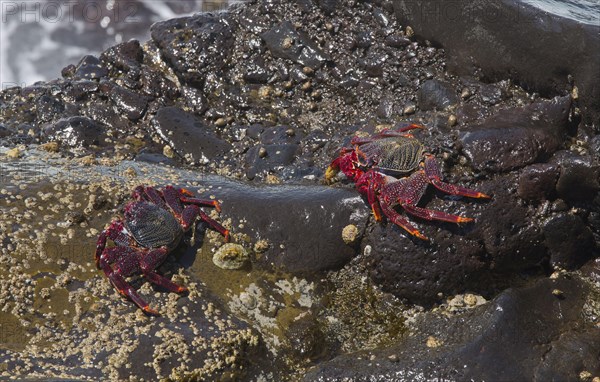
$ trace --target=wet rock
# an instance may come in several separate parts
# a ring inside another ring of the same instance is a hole
[[[385,54],[373,53],[369,53],[367,57],[359,61],[360,64],[364,69],[368,76],[373,77],[381,77],[384,72],[384,65],[386,61],[387,57]]]
[[[95,99],[89,103],[89,107],[81,111],[85,114],[85,116],[107,127],[107,130],[128,131],[131,122],[118,110],[117,110],[104,100]]]
[[[176,107],[164,107],[159,109],[153,121],[153,125],[157,134],[181,157],[195,163],[206,163],[210,161],[214,161],[220,158],[232,148],[229,143],[219,138],[205,125],[192,114],[186,112]]]
[[[173,167],[177,166],[178,162],[169,157],[166,156],[161,153],[154,153],[143,150],[133,159],[136,161],[158,164],[162,164]]]
[[[265,64],[260,59],[255,62],[249,63],[244,76],[244,80],[249,83],[263,84],[267,83],[271,75],[270,71],[265,68]]]
[[[205,113],[209,107],[207,99],[202,91],[193,87],[183,86],[181,91],[183,96],[186,100],[186,105],[197,115],[201,115]]]
[[[234,42],[233,33],[237,26],[226,13],[200,13],[193,16],[178,18],[156,23],[151,28],[151,35],[153,40],[159,48],[161,55],[174,70],[181,81],[195,87],[202,87],[206,76],[211,73],[218,73],[226,66]]]
[[[503,275],[507,281],[511,273],[538,268],[547,260],[548,252],[544,244],[544,236],[542,230],[537,221],[538,217],[532,215],[527,206],[520,203],[516,194],[517,174],[511,174],[487,183],[487,189],[492,194],[492,198],[481,210],[481,214],[476,217],[477,222],[473,227],[473,235],[483,240],[485,250],[488,254],[488,266],[492,272]]]
[[[285,21],[266,32],[261,34],[261,38],[265,41],[266,45],[274,56],[290,60],[301,65],[316,69],[326,62],[329,58],[317,45],[313,43],[307,35],[302,32],[297,32],[289,21]]]
[[[368,230],[362,246],[370,246],[370,258],[368,264],[371,277],[385,291],[392,293],[396,296],[418,304],[429,304],[439,298],[438,293],[451,294],[467,289],[480,290],[478,284],[486,271],[483,259],[485,251],[481,244],[459,236],[443,235],[435,235],[435,243],[431,244],[410,237],[397,227],[393,225],[377,224]],[[430,233],[426,234],[431,237]]]
[[[368,48],[373,44],[374,38],[372,32],[368,31],[364,31],[356,34],[356,35],[353,42],[353,46],[357,48],[367,49]]]
[[[430,304],[439,300],[438,293],[453,294],[470,291],[485,295],[493,294],[505,287],[518,273],[527,270],[540,270],[549,256],[544,241],[544,234],[535,217],[531,215],[529,207],[520,203],[516,195],[516,174],[485,182],[477,187],[470,187],[492,195],[492,199],[482,203],[464,198],[453,204],[435,197],[423,207],[474,218],[476,222],[461,226],[436,222],[421,222],[407,214],[408,218],[425,236],[431,238],[428,242],[412,237],[400,228],[390,224],[386,227],[379,223],[369,230],[362,244],[371,246],[368,266],[372,279],[385,290],[401,298],[421,304]]]
[[[588,156],[581,156],[569,151],[564,150],[556,153],[551,162],[557,165],[560,169],[560,174],[556,185],[556,189],[559,196],[565,200],[578,201],[583,201],[592,199],[600,189],[600,165],[592,163],[592,158]]]
[[[255,146],[249,149],[245,157],[245,162],[246,174],[249,179],[253,179],[258,174],[262,172],[276,170],[289,165],[294,161],[299,152],[300,147],[296,144],[274,144],[270,145]]]
[[[61,145],[73,148],[88,147],[95,145],[100,145],[104,144],[104,130],[102,126],[90,118],[79,116],[59,120],[54,124],[44,129],[43,136],[49,141],[59,141]]]
[[[597,124],[600,119],[600,89],[597,85],[600,81],[600,27],[597,23],[581,22],[543,10],[529,3],[498,0],[487,1],[485,7],[473,8],[470,0],[458,0],[450,5],[434,0],[416,2],[409,0],[394,0],[396,14],[401,25],[411,25],[420,38],[439,43],[450,53],[448,64],[450,71],[456,74],[471,76],[479,72],[490,82],[511,78],[524,86],[528,90],[538,92],[547,97],[565,93],[570,74],[578,85],[584,119]],[[506,27],[516,23],[521,26],[517,30]]]
[[[432,79],[424,82],[419,91],[419,108],[426,111],[435,109],[442,110],[450,106],[458,103],[458,97],[453,87],[448,83],[443,81]]]
[[[0,125],[0,138],[3,138],[10,135],[11,133],[11,131],[5,126],[1,124]]]
[[[585,264],[581,269],[581,274],[591,281],[596,283],[600,283],[600,257],[599,257]]]
[[[592,373],[598,373],[600,366],[597,359],[598,346],[594,340],[597,336],[597,330],[584,322],[581,316],[586,299],[591,298],[581,281],[564,279],[556,280],[543,279],[529,287],[507,290],[490,302],[457,317],[437,316],[430,314],[418,320],[411,334],[389,348],[358,352],[340,356],[317,366],[304,376],[304,381],[325,380],[332,381],[353,380],[390,381],[413,381],[418,378],[458,380],[545,381],[552,376],[563,375],[575,380],[584,365]],[[577,344],[582,345],[586,355],[577,359],[579,352],[570,347]],[[564,292],[564,299],[559,301],[552,293],[553,288]],[[584,333],[596,332],[586,340],[575,327],[584,327]],[[433,348],[426,346],[433,342],[427,338],[433,338],[439,346]],[[564,362],[549,362],[566,356]],[[575,362],[565,362],[571,358]]]
[[[401,110],[400,109],[400,113],[396,110],[395,109],[395,105],[393,99],[390,97],[386,97],[382,99],[381,99],[378,107],[376,113],[378,117],[384,119],[388,119],[394,115],[394,113],[400,114],[401,114]]]
[[[355,224],[363,233],[369,212],[368,208],[354,190],[321,186],[268,186],[258,187],[229,181],[224,182],[222,178],[208,178],[207,183],[219,188],[219,198],[228,202],[222,204],[222,217],[245,221],[243,228],[236,228],[236,232],[240,232],[249,235],[253,241],[265,240],[270,244],[256,261],[256,265],[265,268],[274,268],[308,276],[320,272],[340,268],[356,254],[356,250],[345,244],[342,238],[342,231],[347,224]]]
[[[130,120],[134,121],[141,118],[144,114],[146,110],[149,98],[145,96],[117,85],[110,84],[109,86],[108,94],[113,102],[122,113]]]
[[[390,22],[390,18],[379,8],[374,8],[373,13],[375,19],[381,27],[386,27],[388,26]]]
[[[87,80],[81,80],[79,81],[75,81],[71,82],[71,87],[67,89],[66,94],[70,97],[77,101],[81,101],[89,97],[93,93],[97,91],[99,86],[97,81]]]
[[[65,110],[65,106],[58,98],[47,95],[43,95],[38,98],[36,105],[38,120],[44,122],[48,122],[53,120],[57,116],[61,114]]]
[[[330,15],[337,9],[338,5],[338,0],[317,0],[317,3],[319,7],[326,15]]]
[[[313,315],[307,315],[293,322],[288,329],[286,333],[286,336],[290,343],[293,354],[298,358],[303,360],[306,359],[314,360],[323,356],[328,351],[327,347],[328,345],[324,334],[320,329],[318,322]]]
[[[299,144],[304,136],[304,134],[288,126],[285,125],[281,126],[269,127],[255,126],[252,128],[256,129],[257,127],[260,131],[260,142],[267,145],[274,144]]]
[[[101,61],[96,56],[88,55],[83,57],[77,66],[74,74],[76,78],[88,79],[93,80],[98,80],[108,75],[108,71]]]
[[[181,298],[177,301],[166,301],[169,307],[160,307],[168,311],[168,315],[153,322],[128,310],[115,309],[116,301],[105,303],[113,305],[112,309],[86,308],[81,319],[89,323],[89,316],[104,317],[106,321],[99,325],[77,326],[71,340],[72,351],[67,358],[52,349],[41,349],[33,353],[25,351],[17,353],[11,351],[1,352],[0,359],[10,369],[26,368],[28,363],[33,366],[32,372],[59,374],[75,379],[85,376],[96,379],[107,378],[107,371],[97,368],[88,368],[84,366],[88,361],[94,364],[105,363],[112,371],[111,378],[121,379],[133,374],[147,380],[156,380],[174,376],[182,380],[222,380],[233,375],[240,379],[251,378],[259,372],[256,368],[266,356],[266,350],[259,340],[259,335],[244,322],[227,312],[205,287],[192,287],[197,296]],[[124,347],[127,351],[115,357],[107,357],[107,353],[117,352]],[[131,330],[132,325],[143,330]],[[61,344],[56,346],[66,346],[60,337]],[[228,322],[223,327],[219,322]]]
[[[74,76],[76,70],[76,66],[72,64],[70,64],[65,67],[61,69],[61,76],[64,78],[70,78]]]
[[[591,376],[596,376],[600,375],[600,368],[599,364],[600,354],[600,331],[594,328],[579,332],[570,332],[560,337],[557,341],[552,344],[552,348],[549,353],[545,356],[543,361],[535,372],[534,379],[538,381],[561,380],[575,380],[575,376],[582,380],[581,376],[583,371],[587,371]]]
[[[492,106],[497,104],[509,96],[499,87],[493,84],[487,84],[483,85],[479,88],[479,95],[483,103]]]
[[[525,167],[519,178],[518,193],[521,198],[530,201],[540,201],[544,199],[551,199],[556,193],[555,189],[559,174],[559,169],[556,165],[545,163],[538,164],[535,164]]]
[[[469,103],[463,104],[457,106],[456,112],[457,118],[464,125],[471,124],[474,122],[479,122],[486,118],[486,114],[487,110],[479,104],[475,103]]]
[[[545,243],[549,250],[551,257],[551,264],[569,270],[576,269],[582,265],[594,255],[595,247],[593,235],[580,217],[572,214],[565,213],[557,216],[546,222],[543,228],[545,239]]]
[[[385,45],[395,48],[402,48],[410,44],[411,43],[410,39],[400,35],[390,35],[385,38]]]
[[[522,167],[528,164],[546,160],[558,149],[567,130],[569,112],[571,105],[571,97],[555,97],[551,102],[538,102],[522,108],[501,110],[497,115],[491,117],[480,123],[460,132],[459,137],[462,149],[477,170],[484,170],[502,172]]]
[[[253,125],[246,129],[248,137],[258,138],[261,143],[250,148],[246,154],[244,160],[244,166],[248,178],[252,179],[259,174],[273,171],[277,171],[293,163],[301,152],[300,143],[304,136],[303,133],[284,125],[282,126],[266,127],[262,125]]]
[[[124,72],[136,72],[133,76],[136,80],[139,75],[139,69],[144,57],[144,52],[138,40],[132,40],[127,42],[116,45],[106,50],[100,55],[100,59],[110,64],[115,68]]]
[[[141,90],[144,94],[154,98],[160,98],[166,101],[176,99],[179,95],[179,89],[175,83],[170,79],[166,78],[159,72],[147,67],[142,67],[140,75],[140,80]],[[186,97],[186,101],[191,102],[193,101]],[[182,88],[186,88],[184,85]]]

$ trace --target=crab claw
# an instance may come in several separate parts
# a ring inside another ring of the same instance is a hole
[[[325,179],[328,183],[329,182],[338,174],[339,170],[339,168],[335,168],[335,167],[330,165],[326,170],[325,175]]]

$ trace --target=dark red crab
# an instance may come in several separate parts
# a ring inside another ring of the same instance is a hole
[[[376,220],[381,220],[381,212],[394,223],[420,239],[427,240],[408,220],[393,209],[394,205],[399,205],[409,214],[428,220],[434,220],[458,223],[471,222],[473,219],[418,207],[417,204],[425,192],[429,184],[448,194],[477,198],[491,198],[480,192],[443,182],[439,168],[434,156],[426,152],[423,145],[407,131],[423,127],[412,123],[395,130],[385,130],[379,134],[366,138],[354,137],[351,141],[352,148],[343,148],[339,157],[334,160],[327,169],[325,176],[328,182],[340,171],[353,181],[360,193],[366,195]],[[399,180],[396,176],[402,176]]]
[[[155,272],[156,268],[163,263],[169,253],[177,247],[185,233],[195,226],[195,220],[199,218],[224,236],[227,242],[229,238],[229,231],[201,211],[200,206],[209,206],[221,211],[217,201],[197,199],[190,191],[169,186],[159,191],[153,187],[137,186],[132,193],[133,200],[124,207],[124,218],[113,221],[110,226],[101,233],[97,241],[95,260],[98,268],[102,269],[117,291],[130,299],[147,314],[160,315],[157,311],[151,308],[124,278],[137,273],[142,273],[147,280],[172,292],[181,293],[187,292],[187,288],[177,285],[167,278]],[[116,246],[106,248],[107,239],[111,239]]]

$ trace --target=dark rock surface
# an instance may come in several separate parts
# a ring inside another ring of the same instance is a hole
[[[535,162],[547,160],[559,147],[567,131],[571,102],[571,98],[567,97],[556,98],[549,102],[538,102],[523,108],[502,110],[496,115],[483,121],[477,125],[468,127],[460,133],[459,139],[462,145],[462,149],[471,161],[476,169],[501,172],[516,169]]]
[[[581,281],[568,279],[550,280],[545,279],[529,287],[507,290],[487,304],[467,313],[454,317],[432,314],[427,318],[417,322],[412,335],[403,339],[398,345],[382,350],[366,351],[345,355],[319,365],[305,376],[304,381],[344,381],[348,380],[393,381],[411,381],[422,379],[509,381],[519,381],[578,380],[580,371],[586,370],[592,375],[600,374],[599,348],[596,340],[599,334],[598,328],[581,317],[589,291]],[[559,361],[558,354],[571,354]],[[571,351],[578,347],[582,353]]]
[[[573,77],[581,98],[579,103],[584,111],[586,120],[600,127],[600,25],[584,24],[543,11],[522,1],[504,0],[461,0],[449,2],[430,0],[417,2],[408,0],[394,0],[395,14],[402,24],[411,26],[416,32],[418,37],[440,44],[453,54],[448,63],[450,71],[461,76],[478,74],[488,81],[496,81],[506,78],[511,78],[529,90],[539,92],[547,97],[564,94],[570,89],[569,74]]]
[[[104,139],[104,130],[102,126],[90,118],[82,117],[71,117],[66,119],[62,119],[44,130],[44,134],[51,140],[55,140],[68,147],[88,147],[88,146],[105,144]]]
[[[438,80],[428,80],[423,83],[419,92],[419,107],[423,110],[430,110],[435,109],[442,110],[449,106],[456,104],[458,102],[458,98],[453,87],[449,84]]]
[[[268,269],[276,269],[311,277],[327,271],[342,268],[358,251],[357,245],[347,244],[342,240],[342,229],[349,224],[355,224],[359,230],[355,243],[359,243],[367,222],[369,211],[362,199],[353,190],[321,186],[294,186],[290,185],[254,187],[242,183],[228,182],[218,178],[209,177],[205,179],[209,184],[219,189],[219,198],[225,201],[222,206],[222,216],[244,222],[244,228],[236,227],[235,231],[247,234],[253,241],[264,240],[268,241],[268,247],[257,259],[257,266]]]
[[[555,165],[547,163],[538,163],[525,167],[520,175],[519,179],[518,194],[523,200],[539,201],[552,198],[556,191],[556,185],[559,175],[559,168]]]
[[[589,259],[589,255],[594,249],[594,239],[590,230],[579,216],[568,214],[560,214],[546,222],[543,228],[545,240],[545,243],[549,249],[551,256],[550,260],[552,264],[565,269],[575,269],[581,266]]]
[[[591,200],[597,194],[600,189],[600,165],[597,158],[594,164],[594,159],[590,156],[575,155],[569,151],[564,150],[559,152],[552,158],[551,163],[555,163],[560,169],[560,174],[556,186],[556,190],[559,196],[565,200],[580,201]]]
[[[273,55],[273,56],[287,59],[312,69],[315,69],[322,65],[328,58],[309,38],[305,33],[296,31],[289,21],[284,21],[283,23],[260,35]]]
[[[220,158],[229,151],[231,147],[229,143],[217,137],[202,121],[192,114],[186,112],[176,107],[164,107],[157,111],[154,121],[154,127],[157,134],[181,157],[192,163],[205,163]]]
[[[535,213],[533,207],[515,201],[516,181],[513,176],[494,179],[474,188],[494,196],[489,202],[470,201],[465,198],[452,202],[436,198],[424,206],[427,208],[474,218],[477,220],[462,227],[446,223],[432,222],[420,224],[423,233],[430,238],[430,243],[414,238],[408,239],[399,235],[402,231],[394,226],[376,226],[369,230],[362,244],[371,246],[370,268],[372,277],[383,289],[403,298],[425,304],[430,304],[440,298],[438,294],[447,295],[467,290],[475,291],[490,296],[519,279],[519,272],[536,270],[540,272],[551,257],[545,244],[543,229],[538,224],[538,220],[550,217],[551,213]],[[562,245],[579,248],[578,237],[567,237]],[[586,260],[593,256],[593,245],[579,255]]]
[[[106,68],[98,58],[94,56],[89,55],[84,57],[83,57],[75,69],[74,76],[77,78],[94,80],[95,79],[99,79],[108,75],[108,71]]]
[[[183,83],[202,88],[206,75],[216,75],[226,68],[233,46],[233,34],[235,30],[235,24],[228,14],[224,13],[214,14],[198,14],[194,16],[178,18],[154,24],[151,29],[151,36],[161,50],[161,55],[174,70],[176,74]]]

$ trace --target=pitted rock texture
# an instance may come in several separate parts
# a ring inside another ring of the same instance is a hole
[[[451,380],[530,381],[543,382],[559,376],[566,380],[578,380],[580,371],[587,370],[592,376],[600,373],[598,329],[582,317],[589,291],[581,281],[565,279],[551,280],[546,279],[528,287],[510,289],[502,293],[491,302],[468,313],[454,317],[433,314],[417,322],[412,335],[403,339],[399,344],[386,349],[367,350],[342,356],[317,366],[305,376],[304,381],[324,380],[329,381],[359,380],[408,382],[420,379],[442,378]],[[562,296],[553,295],[553,290],[561,290]],[[559,354],[571,354],[561,360]],[[581,351],[584,356],[576,356]],[[574,353],[573,348],[581,349]]]

